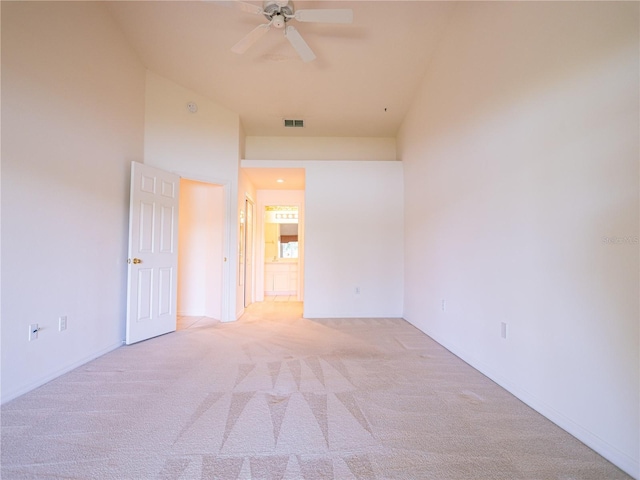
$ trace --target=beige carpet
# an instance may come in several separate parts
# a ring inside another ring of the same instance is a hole
[[[180,331],[132,346],[121,348],[2,406],[2,479],[367,479],[509,479],[625,479],[629,477],[581,443],[545,419],[401,319],[350,319],[309,321],[301,318],[301,303],[275,303],[255,304],[239,322],[223,324],[205,319],[182,319]]]

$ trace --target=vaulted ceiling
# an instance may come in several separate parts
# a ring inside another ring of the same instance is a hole
[[[313,62],[304,63],[280,30],[273,28],[241,56],[231,52],[231,48],[252,29],[266,20],[264,16],[243,12],[231,1],[125,1],[108,3],[111,13],[147,68],[239,114],[246,136],[299,136],[394,137],[428,67],[430,57],[455,7],[455,2],[405,1],[295,1],[295,9],[349,8],[353,10],[354,22],[348,25],[315,24],[292,21],[317,57]],[[284,118],[304,119],[306,127],[299,129],[282,127]],[[248,2],[261,7],[262,2]]]

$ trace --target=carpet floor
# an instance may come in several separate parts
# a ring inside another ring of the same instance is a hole
[[[1,479],[266,479],[275,480],[354,479],[359,480],[382,479],[582,480],[625,479],[629,476],[401,319],[302,319],[300,302],[253,304],[238,322],[224,324],[206,319],[183,319],[177,332],[118,349],[2,406]]]

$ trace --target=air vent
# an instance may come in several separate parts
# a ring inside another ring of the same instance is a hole
[[[301,119],[284,119],[284,126],[288,128],[303,128],[304,126],[304,121]]]

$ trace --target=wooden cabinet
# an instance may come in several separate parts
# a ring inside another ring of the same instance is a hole
[[[269,262],[265,264],[265,281],[264,286],[266,295],[293,295],[297,294],[298,273],[298,266],[297,262]]]

